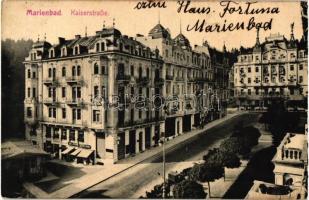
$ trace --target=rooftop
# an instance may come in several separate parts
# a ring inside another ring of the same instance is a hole
[[[7,159],[9,159],[21,157],[25,157],[35,155],[39,155],[48,156],[48,154],[42,150],[41,150],[35,146],[31,143],[27,141],[21,140],[17,140],[19,141],[9,141],[2,143],[1,148],[1,158],[2,160]]]

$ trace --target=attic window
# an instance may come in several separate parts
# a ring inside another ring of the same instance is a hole
[[[64,48],[66,47],[62,48],[62,53],[61,51],[62,55],[62,56],[66,56],[66,48]]]
[[[104,51],[105,49],[105,45],[103,41],[101,44],[101,51]]]
[[[53,48],[51,51],[50,49],[50,58],[51,58],[55,57]]]
[[[79,54],[79,50],[78,46],[75,46],[74,51],[75,56],[76,55]]]

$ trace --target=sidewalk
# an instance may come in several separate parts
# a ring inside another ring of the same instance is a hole
[[[148,159],[152,159],[161,156],[162,149],[160,146],[148,150],[142,153],[138,154],[134,157],[127,158],[118,162],[117,164],[113,164],[107,165],[102,166],[102,170],[83,176],[77,179],[71,184],[64,187],[54,192],[49,194],[45,193],[34,193],[34,195],[39,198],[68,198],[85,190],[112,177]],[[171,150],[181,143],[185,142],[189,139],[204,132],[225,121],[233,118],[247,112],[237,112],[239,113],[230,114],[223,118],[214,121],[209,123],[202,129],[197,129],[187,133],[178,136],[171,140],[165,142],[165,147],[167,152]],[[33,189],[31,190],[35,192],[37,190]],[[32,187],[36,187],[34,184]],[[28,188],[30,187],[28,184]]]

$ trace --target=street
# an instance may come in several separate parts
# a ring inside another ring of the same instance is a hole
[[[158,156],[152,157],[133,167],[115,176],[92,187],[87,190],[75,195],[80,198],[137,198],[141,195],[145,195],[145,189],[148,191],[152,189],[153,185],[158,184],[163,182],[162,173],[163,169],[162,164],[162,155]],[[176,146],[176,148],[170,149],[166,152],[166,170],[167,172],[185,168],[189,163],[196,162],[202,159],[202,156],[210,149],[218,146],[222,140],[231,134],[234,127],[238,122],[242,121],[245,126],[258,122],[259,114],[255,113],[247,113],[228,120],[214,127],[209,130],[190,139]]]

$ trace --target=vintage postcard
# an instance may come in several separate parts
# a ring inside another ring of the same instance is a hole
[[[5,198],[36,198],[40,199],[95,198],[136,199],[140,198],[159,199],[307,199],[308,189],[307,115],[308,85],[308,34],[307,1],[291,1],[209,0],[191,1],[153,0],[85,1],[3,0],[1,10],[1,103],[1,195]]]

